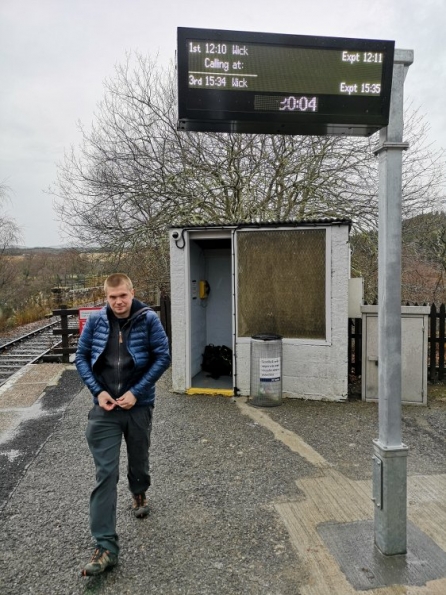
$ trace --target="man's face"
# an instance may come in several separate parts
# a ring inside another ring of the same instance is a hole
[[[106,298],[114,314],[118,318],[125,318],[129,317],[131,309],[134,291],[129,289],[125,283],[114,288],[108,287]]]

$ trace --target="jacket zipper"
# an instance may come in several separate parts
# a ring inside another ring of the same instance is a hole
[[[122,331],[120,327],[118,337],[118,367],[118,396],[121,396],[121,346],[123,342]]]
[[[121,346],[123,343],[123,337],[122,330],[123,329],[119,328],[118,341],[118,396],[121,396]],[[124,327],[128,324],[128,320],[124,325]]]
[[[123,335],[121,327],[119,327],[118,340],[118,365],[117,363],[118,370],[118,395],[120,395],[121,389],[121,369],[120,371],[121,365],[121,346],[123,343]],[[124,323],[123,327],[124,329],[127,324],[129,324],[132,318],[129,318],[125,324]],[[138,318],[141,313],[141,311],[136,314],[138,314],[135,319]],[[148,307],[144,312],[150,309]]]

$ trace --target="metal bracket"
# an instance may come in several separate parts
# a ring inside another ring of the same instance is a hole
[[[400,151],[407,150],[410,146],[408,142],[395,142],[385,141],[375,148],[373,151],[374,154],[377,155],[383,151],[388,150],[398,150]]]

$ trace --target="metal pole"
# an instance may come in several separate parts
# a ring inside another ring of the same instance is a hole
[[[378,283],[378,340],[379,438],[374,440],[373,495],[375,506],[375,543],[381,552],[387,555],[405,554],[407,550],[407,461],[408,447],[402,444],[401,419],[401,234],[402,152],[409,147],[403,140],[403,101],[404,81],[408,68],[413,61],[413,50],[395,50],[389,125],[380,131],[380,143],[375,153],[379,158],[379,232]]]

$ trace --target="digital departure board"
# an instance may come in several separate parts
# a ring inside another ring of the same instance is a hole
[[[178,130],[290,134],[340,134],[367,136],[388,124],[393,67],[394,41],[289,35],[187,28],[178,28],[177,68],[178,72]]]

